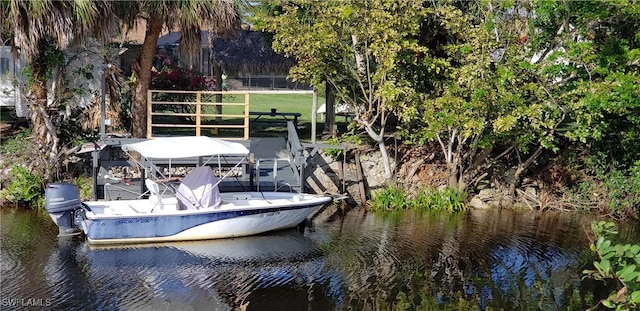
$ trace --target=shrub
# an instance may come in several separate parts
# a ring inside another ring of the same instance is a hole
[[[10,182],[8,186],[0,191],[0,202],[11,202],[19,204],[27,204],[33,207],[39,206],[38,198],[39,200],[43,191],[43,178],[30,172],[26,167],[19,165],[13,165],[8,175]]]
[[[79,193],[81,200],[89,200],[92,198],[93,190],[93,181],[91,176],[78,176],[80,177],[75,177],[72,182],[72,183],[78,187]]]
[[[330,138],[325,141],[326,144],[335,145],[347,144],[360,145],[364,144],[362,137],[352,131],[350,131],[339,136]],[[339,160],[343,158],[346,154],[346,150],[342,149],[338,149],[327,148],[323,152],[335,160]]]
[[[152,72],[150,89],[159,90],[170,90],[193,91],[213,90],[216,84],[215,80],[204,76],[200,73],[194,70],[187,70],[176,66],[164,65],[161,70]],[[179,102],[194,102],[197,98],[192,94],[166,93],[155,93],[153,99],[156,101]],[[196,108],[192,105],[157,105],[157,109],[161,111],[165,111],[169,110],[178,113],[194,113]]]
[[[625,218],[630,216],[637,218],[640,214],[639,205],[640,207],[640,160],[628,169],[613,169],[607,172],[599,172],[598,177],[600,188],[600,193],[605,196],[601,200],[607,204],[608,213],[617,218]]]
[[[640,306],[640,245],[622,244],[614,244],[612,238],[618,234],[617,227],[613,222],[598,221],[591,224],[591,229],[595,236],[590,245],[591,251],[596,253],[599,259],[593,262],[594,270],[584,270],[583,274],[587,277],[594,279],[603,281],[612,280],[615,284],[616,288],[611,292],[607,298],[598,302],[606,307],[618,310],[637,310]]]

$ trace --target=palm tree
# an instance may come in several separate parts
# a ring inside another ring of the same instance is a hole
[[[94,37],[102,41],[108,40],[114,24],[109,3],[89,0],[0,0],[0,10],[2,17],[0,21],[0,36],[8,39],[15,53],[19,52],[29,64],[29,94],[28,98],[31,126],[43,163],[32,163],[44,169],[43,176],[48,181],[60,165],[59,156],[61,148],[56,126],[53,121],[55,112],[49,109],[47,102],[47,81],[51,76],[51,72],[61,65],[64,59],[61,51],[70,44],[80,42],[85,38]]]
[[[236,28],[240,22],[240,16],[239,12],[242,2],[234,0],[212,0],[208,1],[194,0],[143,0],[132,2],[113,2],[115,13],[127,27],[132,28],[137,27],[142,20],[146,21],[146,32],[139,57],[132,67],[135,75],[134,100],[132,111],[132,137],[146,138],[147,94],[151,80],[151,70],[159,36],[163,29],[181,30],[180,53],[184,55],[195,55],[199,52],[201,28],[209,28],[211,34],[221,34],[229,32]]]

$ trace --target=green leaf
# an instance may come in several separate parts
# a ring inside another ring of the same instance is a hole
[[[609,259],[615,256],[617,254],[614,252],[609,251],[611,252],[606,252],[602,255],[602,259]]]
[[[619,278],[624,282],[627,282],[634,279],[638,276],[639,272],[635,271],[636,267],[635,265],[630,265],[626,267],[625,267],[620,271],[618,273]]]
[[[637,291],[633,291],[630,295],[631,302],[635,303],[636,305],[640,304],[640,290],[635,290]]]
[[[600,262],[594,262],[594,266],[600,271],[603,276],[609,276],[611,268],[611,265],[609,260],[603,260]]]
[[[614,305],[611,301],[607,300],[603,300],[602,303],[605,307],[610,308],[615,308],[615,303]]]
[[[614,246],[615,252],[618,257],[623,255],[624,253],[624,246],[620,244],[618,244]]]

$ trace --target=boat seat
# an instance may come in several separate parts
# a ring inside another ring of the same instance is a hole
[[[154,212],[177,211],[178,209],[178,200],[174,197],[166,198],[162,198],[161,194],[159,190],[159,185],[154,181],[150,179],[145,179],[145,185],[149,192],[149,200],[152,204],[152,209],[148,212]]]
[[[219,208],[221,203],[220,193],[217,185],[219,180],[213,175],[213,171],[208,166],[201,166],[193,169],[183,180],[176,192],[176,196],[179,201],[179,208],[182,210],[208,208]]]

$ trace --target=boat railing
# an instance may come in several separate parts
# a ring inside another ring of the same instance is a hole
[[[261,172],[262,168],[266,165],[272,164],[272,172],[271,176],[273,183],[273,191],[280,191],[283,187],[287,187],[290,191],[294,190],[292,184],[286,183],[280,184],[278,178],[278,171],[280,168],[279,162],[286,161],[289,165],[289,159],[285,158],[264,158],[255,160],[256,183],[256,191],[261,191]]]
[[[279,184],[278,177],[278,171],[280,167],[279,163],[284,162],[293,170],[295,179],[298,186],[297,191],[304,192],[304,169],[305,165],[304,150],[302,143],[301,143],[297,134],[296,127],[293,121],[287,121],[288,135],[286,143],[288,158],[263,158],[255,160],[256,191],[260,191],[261,186],[261,182],[260,178],[261,174],[261,169],[266,165],[273,163],[271,177],[273,180],[274,191],[278,191],[282,188],[286,186],[291,190],[293,190],[293,186],[289,183]]]
[[[164,171],[168,170],[169,166],[173,168],[191,167],[195,167],[203,165],[202,161],[197,158],[183,158],[185,159],[173,160],[170,162],[166,160],[155,160],[151,163],[147,162],[144,163],[144,168],[151,169],[150,173],[162,176]],[[227,169],[237,167],[241,170],[241,178],[248,178],[250,173],[249,165],[251,165],[249,157],[245,156],[226,156],[221,161],[221,163],[215,162],[211,162],[204,164],[211,167],[213,169]],[[239,162],[240,166],[237,166]]]

